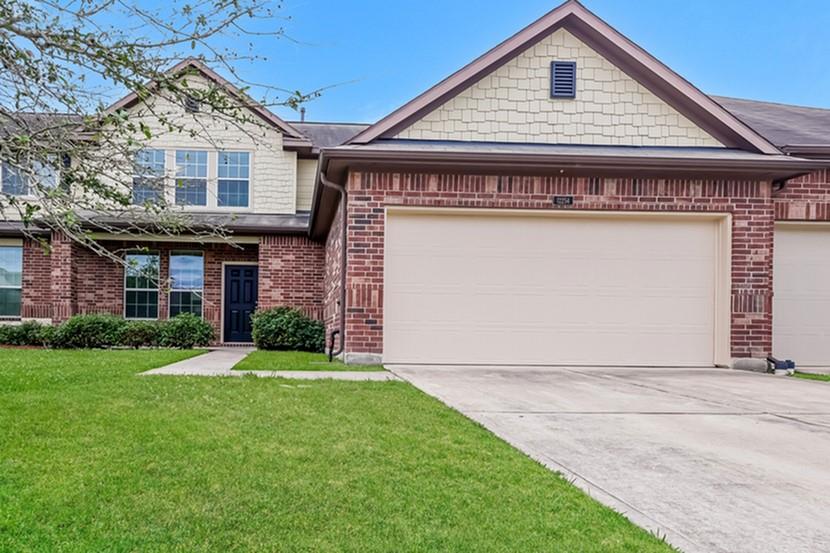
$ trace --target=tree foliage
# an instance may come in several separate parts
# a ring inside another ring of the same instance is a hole
[[[21,220],[28,227],[37,224],[62,232],[102,254],[120,259],[116,252],[100,247],[91,236],[96,232],[120,233],[126,238],[140,233],[173,234],[181,232],[223,234],[222,228],[195,228],[186,212],[161,200],[134,205],[130,187],[136,174],[135,155],[159,133],[199,133],[199,127],[219,121],[250,131],[252,125],[264,125],[247,107],[254,101],[250,95],[253,88],[261,93],[260,105],[294,107],[316,95],[245,82],[234,69],[240,60],[263,61],[255,52],[255,40],[285,38],[279,3],[266,0],[193,0],[187,4],[172,0],[151,9],[141,0],[3,0],[0,4],[0,160],[4,165],[4,181],[0,198],[0,220]],[[218,83],[196,88],[187,77],[190,69],[172,73],[168,69],[187,57],[195,58],[229,76],[241,93],[230,96]],[[170,112],[158,109],[160,97],[169,105],[183,106],[192,102],[200,108],[187,118],[171,116]],[[128,92],[134,92],[142,116],[110,104]],[[245,43],[245,49],[236,50],[226,45]]]

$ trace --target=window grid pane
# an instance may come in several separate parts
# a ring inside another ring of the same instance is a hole
[[[0,287],[5,287],[20,288],[22,281],[22,247],[18,246],[0,246]]]
[[[249,187],[250,157],[248,152],[219,152],[218,159],[218,206],[223,207],[247,207],[249,203]]]
[[[155,254],[127,254],[126,259],[127,267],[125,273],[125,318],[132,319],[158,319],[158,298],[159,256]]]
[[[133,181],[133,204],[140,205],[147,203],[157,203],[163,199],[163,191],[165,160],[165,150],[145,149],[136,153]]]
[[[179,314],[184,313],[189,313],[201,317],[202,311],[201,291],[172,291],[170,297],[170,317],[174,317]]]
[[[177,205],[184,205],[207,206],[207,151],[176,151],[176,188],[175,201]]]
[[[171,282],[170,305],[170,318],[182,313],[190,313],[202,317],[202,296],[204,284],[204,259],[202,253],[177,253],[170,256],[170,278]]]
[[[21,288],[0,288],[0,317],[7,318],[19,318],[21,314]]]
[[[20,196],[29,194],[29,189],[28,182],[25,176],[21,174],[18,170],[9,164],[4,162],[2,165],[2,192],[9,195]]]

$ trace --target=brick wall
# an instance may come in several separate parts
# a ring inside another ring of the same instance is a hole
[[[314,319],[322,319],[323,303],[323,282],[324,246],[311,240],[304,236],[262,236],[259,245],[259,308],[266,308],[286,305],[299,308]]]
[[[139,244],[115,241],[101,242],[112,252],[122,256],[125,251],[143,248],[160,254],[161,291],[159,295],[159,319],[168,318],[168,296],[164,291],[168,284],[170,253],[176,251],[200,251],[204,253],[205,279],[203,298],[203,316],[215,327],[217,339],[221,336],[222,274],[223,262],[259,263],[259,306],[263,308],[280,305],[298,307],[315,318],[322,318],[322,296],[324,247],[301,236],[262,236],[261,248],[251,243],[238,248],[227,244],[201,244],[190,242],[143,242]],[[24,241],[23,296],[23,318],[52,318],[54,322],[60,322],[75,314],[106,313],[122,316],[124,312],[124,267],[114,261],[76,244],[56,233],[51,240],[51,253],[46,253],[36,241]]]
[[[337,213],[330,227],[325,246],[324,276],[323,283],[323,319],[326,325],[327,337],[334,329],[339,329],[341,312],[340,307],[341,283],[342,248],[342,210],[338,208]],[[335,345],[335,349],[340,349],[340,342]],[[341,335],[338,340],[343,340]]]
[[[784,189],[774,195],[775,219],[781,221],[830,221],[830,170],[824,169],[789,181]]]
[[[551,196],[556,195],[574,195],[574,205],[565,209],[687,212],[720,212],[732,214],[732,324],[731,349],[734,357],[764,357],[770,352],[772,324],[771,314],[772,276],[773,207],[770,182],[741,181],[604,178],[575,178],[404,173],[396,172],[354,173],[349,175],[347,296],[346,329],[347,353],[382,353],[383,305],[384,206],[393,205],[491,208],[552,209]]]
[[[44,319],[51,319],[53,314],[51,278],[52,274],[52,262],[46,246],[38,241],[26,237],[23,242],[23,263],[21,316],[25,318]]]

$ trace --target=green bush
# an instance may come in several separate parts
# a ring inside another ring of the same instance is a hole
[[[135,348],[146,347],[154,347],[159,345],[162,324],[155,321],[137,321],[127,321],[122,328],[118,340],[118,344],[122,346]]]
[[[187,349],[197,346],[207,346],[213,338],[214,334],[213,328],[210,324],[199,317],[189,313],[182,313],[160,325],[160,346]]]
[[[50,341],[49,337],[53,327],[41,324],[34,321],[28,321],[21,324],[10,324],[0,325],[0,345],[29,346],[37,346],[48,345]]]
[[[297,309],[285,307],[278,307],[256,312],[253,317],[253,339],[255,344],[259,349],[268,350],[291,350],[315,352],[323,352],[325,344],[325,327],[323,323],[310,318]]]
[[[60,325],[54,334],[52,346],[60,348],[100,348],[111,347],[118,344],[122,329],[126,323],[123,319],[112,315],[75,315]]]

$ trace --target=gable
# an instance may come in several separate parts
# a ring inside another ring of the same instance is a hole
[[[654,146],[723,147],[721,143],[593,49],[566,29],[561,28],[456,95],[397,134],[394,138],[426,140],[448,140],[525,143]],[[551,98],[551,65],[552,61],[576,61],[576,98]]]

